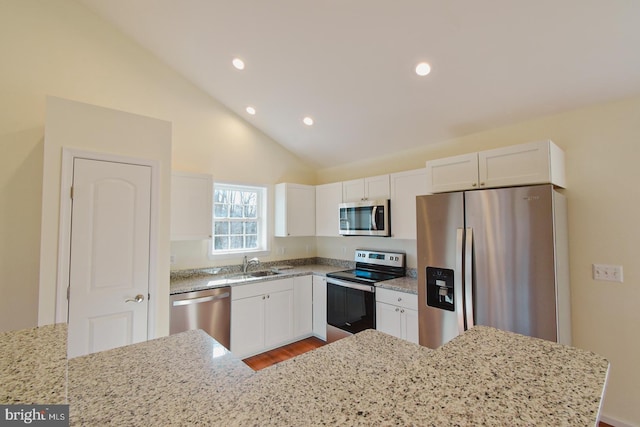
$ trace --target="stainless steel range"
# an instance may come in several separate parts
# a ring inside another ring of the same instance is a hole
[[[375,329],[376,324],[375,305],[375,286],[379,282],[405,276],[405,253],[400,253],[357,249],[355,253],[356,269],[341,271],[327,274],[327,341],[332,342],[366,329]]]

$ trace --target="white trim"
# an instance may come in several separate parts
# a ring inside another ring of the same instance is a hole
[[[599,421],[600,421],[615,427],[638,427],[633,424],[625,423],[627,422],[620,421],[614,418],[603,415],[601,415],[599,419]]]
[[[160,162],[156,160],[131,157],[100,152],[96,152],[63,147],[62,152],[59,231],[58,246],[58,264],[56,282],[56,296],[55,319],[56,323],[66,323],[68,319],[68,311],[67,290],[69,283],[70,244],[71,222],[71,204],[70,191],[73,181],[73,165],[76,158],[146,166],[151,167],[151,197],[149,251],[149,294],[151,295],[148,312],[147,339],[152,339],[156,337],[156,319],[157,283],[158,235],[160,204]]]

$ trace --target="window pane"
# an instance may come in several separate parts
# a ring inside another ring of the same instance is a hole
[[[226,218],[228,215],[228,205],[224,204],[220,204],[216,203],[215,205],[214,203],[214,216],[217,218]]]
[[[249,236],[246,236],[245,243],[245,247],[248,248],[257,248],[257,236],[253,235]]]
[[[214,240],[214,246],[215,250],[226,250],[228,249],[229,239],[227,236],[216,236]]]
[[[228,215],[232,218],[242,218],[243,216],[243,206],[241,205],[231,205],[230,208],[230,215]]]
[[[233,236],[231,237],[230,238],[230,249],[243,249],[243,242],[244,238],[241,236]]]
[[[245,226],[245,230],[246,234],[257,234],[257,222],[252,222],[244,222]]]
[[[239,222],[232,222],[231,225],[231,230],[229,234],[236,235],[242,235],[243,233],[243,223]]]
[[[214,224],[214,234],[217,235],[224,235],[229,234],[229,222],[227,221],[215,221]]]

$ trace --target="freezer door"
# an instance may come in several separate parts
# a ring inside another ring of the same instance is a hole
[[[556,312],[556,286],[554,262],[555,251],[552,189],[550,185],[465,192],[466,226],[473,230],[473,303],[475,323],[553,341],[557,341]]]
[[[445,193],[416,197],[418,276],[419,319],[419,344],[435,349],[455,337],[464,330],[462,251],[464,243],[464,202],[463,193]]]

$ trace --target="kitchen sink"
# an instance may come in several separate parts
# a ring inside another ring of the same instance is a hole
[[[257,271],[245,273],[247,275],[254,277],[263,277],[277,275],[281,273],[269,270],[260,270],[262,271]]]
[[[261,270],[259,271],[255,271],[243,273],[238,273],[230,276],[231,279],[236,280],[245,280],[255,278],[267,277],[277,275],[281,273],[269,270]]]

